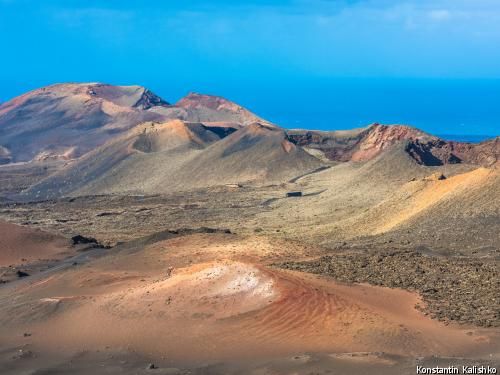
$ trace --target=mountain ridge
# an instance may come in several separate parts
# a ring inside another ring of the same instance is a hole
[[[498,137],[478,144],[446,141],[408,125],[386,125],[375,123],[363,128],[340,131],[319,131],[282,128],[257,116],[240,105],[218,96],[190,93],[173,105],[142,86],[115,86],[99,83],[56,84],[24,94],[0,106],[0,163],[7,164],[55,161],[61,162],[54,172],[41,175],[24,193],[31,198],[56,197],[68,194],[146,193],[151,194],[228,184],[253,183],[282,183],[336,163],[367,163],[397,148],[418,166],[438,166],[463,163],[474,166],[497,167],[500,159],[500,143]]]
[[[287,132],[288,139],[295,144],[321,151],[329,160],[342,162],[351,161],[367,161],[378,155],[386,149],[400,142],[406,142],[405,151],[420,164],[432,166],[461,163],[462,162],[490,167],[498,164],[500,157],[500,146],[499,137],[487,140],[477,144],[463,142],[447,141],[411,126],[398,124],[392,125],[384,125],[375,123],[364,128],[347,131],[335,131],[331,132],[303,130],[294,129]]]
[[[101,83],[62,83],[36,89],[14,98],[0,105],[0,164],[45,159],[56,159],[67,160],[79,157],[105,143],[112,138],[142,123],[150,121],[162,122],[171,119],[178,119],[191,122],[215,122],[215,126],[227,124],[243,125],[257,121],[264,121],[244,108],[223,98],[205,95],[199,97],[201,102],[195,106],[193,97],[188,95],[190,102],[184,106],[173,105],[143,86],[117,86]],[[205,103],[219,103],[220,108],[216,110],[209,108],[205,109]]]

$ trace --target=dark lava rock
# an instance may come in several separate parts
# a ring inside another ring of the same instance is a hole
[[[76,235],[72,237],[72,241],[73,245],[82,244],[93,244],[97,245],[98,243],[96,239],[91,237],[85,237],[81,235]]]
[[[116,212],[100,212],[102,213],[98,213],[94,216],[99,217],[112,216],[116,215],[120,215],[122,213]]]
[[[500,300],[497,295],[500,288],[500,270],[497,263],[493,260],[459,257],[445,257],[425,255],[417,251],[404,250],[402,251],[380,251],[369,253],[346,253],[333,256],[325,256],[315,260],[298,262],[287,262],[276,265],[280,267],[305,272],[327,275],[337,280],[352,283],[369,283],[373,285],[401,288],[419,292],[425,302],[425,313],[440,320],[471,324],[484,327],[500,327]]]
[[[19,270],[16,273],[16,275],[20,278],[29,276],[29,274],[23,271]]]

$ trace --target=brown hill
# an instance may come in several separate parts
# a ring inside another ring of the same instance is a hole
[[[176,158],[182,160],[189,156],[189,152],[204,147],[204,143],[208,143],[218,138],[217,134],[210,131],[201,124],[187,124],[177,119],[163,123],[148,122],[137,126],[124,134],[118,136],[73,162],[68,164],[59,171],[31,187],[26,193],[28,196],[41,197],[54,197],[67,194],[87,186],[95,187],[99,186],[103,189],[114,181],[124,182],[123,188],[131,188],[135,184],[140,184],[154,180],[155,176],[152,172],[153,166],[146,166],[147,161],[151,161],[158,168],[164,169],[166,173],[173,170]],[[166,164],[171,168],[165,168]]]
[[[131,128],[141,122],[163,118],[157,113],[146,111],[153,106],[167,106],[167,103],[143,87],[137,86],[113,86],[102,84],[59,84],[38,89],[13,99],[0,106],[0,144],[3,154],[10,154],[9,159],[2,157],[4,161],[16,162],[37,159],[59,158],[68,159],[80,156],[104,143],[118,134]]]
[[[189,123],[178,120],[174,120],[161,124],[149,123],[140,125],[67,166],[62,170],[28,189],[26,195],[30,197],[54,197],[67,194],[85,194],[124,193],[145,194],[163,193],[224,184],[249,182],[256,183],[282,182],[299,174],[315,169],[322,163],[318,160],[286,140],[285,131],[276,127],[255,123],[239,129],[209,126],[198,123]]]
[[[212,127],[235,128],[257,121],[265,122],[247,110],[240,106],[220,97],[197,94],[191,94],[179,101],[178,105],[171,105],[142,86],[115,86],[98,83],[83,83],[81,84],[58,84],[38,89],[20,96],[0,105],[0,164],[55,159],[68,160],[76,158],[104,144],[109,140],[126,132],[141,123],[149,121],[165,121],[169,119],[178,119],[190,122],[202,122],[213,123]]]
[[[224,98],[217,96],[206,95],[197,93],[190,93],[176,103],[176,107],[183,108],[186,112],[186,120],[190,121],[205,122],[223,121],[228,122],[234,122],[245,125],[256,122],[266,123],[268,122],[260,118],[243,107]]]
[[[500,153],[499,138],[478,144],[448,142],[408,126],[374,124],[362,129],[329,132],[298,130],[284,130],[260,118],[239,105],[220,97],[191,93],[174,105],[169,104],[143,87],[137,86],[114,86],[102,84],[60,84],[36,90],[0,105],[0,164],[33,161],[22,168],[23,175],[34,176],[22,181],[23,186],[11,186],[7,192],[8,196],[24,189],[27,180],[31,186],[26,193],[30,197],[55,197],[62,194],[133,193],[159,193],[232,183],[280,183],[334,162],[370,162],[388,151],[387,155],[398,155],[392,168],[408,156],[419,165],[435,166],[459,163],[488,166],[497,165]],[[0,179],[10,181],[20,170],[0,168]],[[43,164],[54,159],[66,161],[51,165],[50,171],[39,173]],[[366,173],[374,173],[367,166]],[[403,152],[388,152],[397,149]]]
[[[296,200],[281,199],[273,202],[271,211],[262,213],[258,218],[259,225],[276,230],[282,225],[276,218],[287,218],[288,231],[298,238],[308,237],[329,244],[359,237],[383,234],[405,227],[405,232],[397,236],[413,242],[426,242],[438,232],[443,244],[450,246],[450,237],[468,236],[464,228],[476,228],[485,235],[496,225],[495,212],[499,207],[494,198],[498,195],[499,182],[497,169],[458,163],[440,166],[427,166],[420,164],[406,152],[404,143],[399,143],[367,161],[339,163],[331,168],[299,178],[288,189],[303,191],[305,195],[298,205]],[[427,236],[414,236],[416,227],[430,231]],[[444,173],[445,179],[437,179]],[[421,225],[425,219],[425,228]]]
[[[328,159],[336,161],[364,161],[372,159],[383,151],[391,147],[397,143],[408,140],[415,140],[421,138],[434,138],[417,129],[402,125],[386,125],[374,124],[364,128],[358,129],[354,129],[350,131],[333,131],[329,132],[317,131],[292,130],[288,132],[288,137],[290,141],[298,145],[322,152]]]
[[[321,153],[330,160],[339,161],[362,161],[371,160],[382,152],[403,141],[406,145],[406,152],[421,165],[435,166],[447,164],[466,163],[487,166],[497,165],[500,154],[500,143],[498,138],[478,144],[445,141],[414,128],[403,125],[386,125],[374,124],[366,128],[349,131],[338,131],[330,132],[294,130],[288,132],[288,139],[295,144]]]
[[[419,226],[424,219],[449,218],[449,222],[457,222],[450,217],[454,215],[475,217],[479,214],[484,216],[493,215],[498,208],[498,204],[491,200],[498,193],[499,185],[499,175],[497,170],[480,167],[474,170],[441,179],[437,175],[432,175],[406,183],[380,203],[361,215],[353,218],[358,228],[366,234],[376,234],[385,233],[402,226]],[[446,210],[439,215],[435,215],[438,208],[446,206]]]
[[[237,131],[208,147],[195,158],[191,159],[179,172],[179,182],[176,186],[180,189],[191,181],[193,175],[198,177],[201,181],[195,182],[197,186],[217,185],[223,183],[244,183],[248,182],[267,183],[279,183],[319,167],[321,162],[286,140],[286,136],[283,129],[259,123],[253,123]]]

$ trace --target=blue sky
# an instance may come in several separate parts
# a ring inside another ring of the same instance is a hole
[[[499,133],[500,110],[491,106],[500,101],[500,2],[496,0],[294,0],[212,1],[190,0],[146,2],[142,1],[50,0],[39,1],[17,0],[0,0],[0,42],[4,53],[0,61],[0,101],[6,100],[27,90],[55,82],[72,81],[99,81],[120,84],[139,84],[147,86],[168,100],[174,101],[189,91],[199,91],[224,95],[274,119],[313,128],[304,118],[317,116],[317,108],[327,106],[333,100],[346,102],[336,110],[352,113],[345,118],[356,116],[356,108],[368,114],[330,127],[347,127],[370,117],[370,97],[377,96],[380,107],[373,113],[374,121],[383,120],[401,122],[418,118],[407,113],[427,110],[423,108],[410,108],[399,98],[405,89],[412,91],[428,82],[428,94],[443,102],[447,112],[452,112],[457,89],[470,91],[457,106],[462,114],[441,129],[438,124],[430,125],[425,121],[414,125],[440,132],[449,132],[459,125],[458,133]],[[292,108],[287,112],[287,97],[294,105],[302,103],[303,111]],[[352,81],[359,91],[341,89],[349,86]],[[333,109],[322,117],[334,116],[337,112]],[[392,95],[383,92],[397,86]],[[397,116],[405,107],[407,116]],[[373,96],[366,92],[370,88],[377,92]],[[416,99],[428,96],[425,91]],[[445,95],[437,98],[436,90]],[[470,110],[462,107],[469,102]]]

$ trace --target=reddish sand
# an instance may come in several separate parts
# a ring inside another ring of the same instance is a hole
[[[126,349],[145,355],[169,358],[176,361],[236,360],[257,356],[261,358],[307,352],[343,353],[348,352],[384,352],[402,355],[463,355],[491,350],[490,337],[467,333],[466,329],[442,324],[427,317],[414,308],[421,301],[417,295],[405,291],[363,285],[351,286],[338,284],[328,279],[278,270],[262,264],[266,257],[287,257],[288,250],[280,243],[271,243],[265,239],[215,235],[194,235],[157,243],[137,252],[119,253],[17,288],[16,304],[0,304],[0,335],[13,342],[25,331],[32,333],[31,342],[37,347],[57,351],[76,351],[109,347]],[[295,248],[290,251],[298,257],[307,255],[305,249]]]
[[[6,222],[0,221],[0,267],[25,263],[29,263],[35,261],[51,259],[59,259],[63,258],[69,254],[69,241],[63,237],[38,230],[24,227]]]

